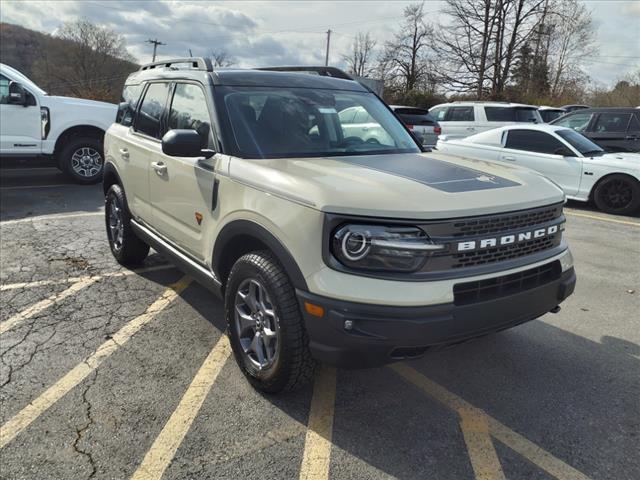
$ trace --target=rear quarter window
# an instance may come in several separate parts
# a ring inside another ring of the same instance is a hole
[[[133,121],[142,90],[142,85],[126,85],[123,90],[116,118],[116,122],[124,126],[132,126]]]
[[[474,121],[474,109],[473,105],[468,107],[451,107],[448,111],[445,120],[448,121]]]

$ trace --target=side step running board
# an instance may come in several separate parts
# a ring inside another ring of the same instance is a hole
[[[221,282],[216,278],[215,274],[207,268],[191,258],[163,239],[149,229],[132,219],[131,224],[134,231],[139,238],[150,245],[153,249],[160,253],[173,263],[177,267],[192,277],[199,283],[223,299]]]

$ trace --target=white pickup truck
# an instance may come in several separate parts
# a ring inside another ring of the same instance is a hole
[[[76,182],[87,184],[101,182],[104,164],[103,141],[104,133],[116,119],[117,106],[109,103],[66,97],[50,96],[33,82],[16,69],[0,63],[0,157],[48,157],[55,161],[56,166],[71,176]]]

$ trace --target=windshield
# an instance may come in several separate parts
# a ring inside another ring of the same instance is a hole
[[[604,154],[603,149],[583,135],[573,130],[567,129],[555,131],[558,135],[570,144],[583,155],[592,156],[596,156]]]
[[[404,127],[379,99],[374,94],[345,91],[297,88],[253,87],[216,87],[217,107],[227,110],[220,115],[224,125],[225,140],[232,150],[232,155],[244,158],[272,158],[333,156],[420,152],[419,147]]]

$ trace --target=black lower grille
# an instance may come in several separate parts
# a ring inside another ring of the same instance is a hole
[[[464,305],[491,300],[497,298],[511,295],[537,287],[559,279],[561,275],[561,266],[559,260],[554,262],[513,274],[488,279],[457,284],[454,287],[454,305]]]
[[[559,244],[559,234],[519,243],[484,250],[454,254],[451,268],[459,268],[483,265],[517,258],[549,249],[558,244]]]

